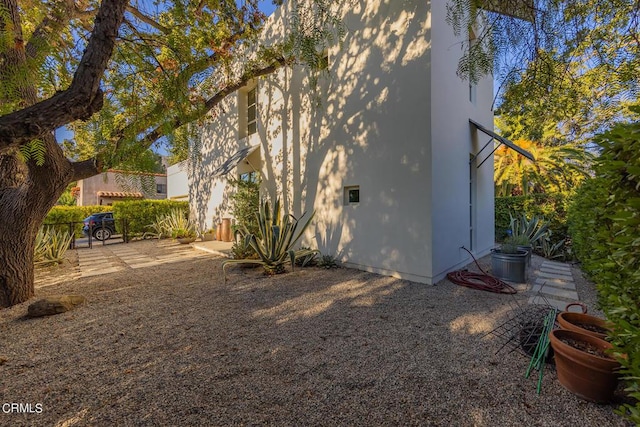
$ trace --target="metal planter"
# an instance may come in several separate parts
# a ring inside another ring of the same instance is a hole
[[[515,253],[504,253],[499,250],[495,250],[491,255],[492,273],[497,278],[517,283],[523,283],[526,281],[527,251],[523,250],[519,250]]]

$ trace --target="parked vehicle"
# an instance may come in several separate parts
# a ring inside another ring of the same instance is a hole
[[[103,241],[107,240],[116,233],[115,226],[115,220],[112,212],[103,212],[99,213],[95,213],[91,215],[83,220],[83,234],[86,236],[92,235],[95,239]]]

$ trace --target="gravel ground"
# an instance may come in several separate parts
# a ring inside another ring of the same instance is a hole
[[[82,294],[88,298],[88,304],[74,311],[46,318],[25,319],[27,303],[0,311],[0,403],[41,404],[41,413],[20,414],[0,412],[0,425],[14,426],[199,425],[298,425],[569,426],[625,426],[625,422],[612,412],[617,405],[596,405],[577,398],[559,384],[552,368],[545,371],[541,395],[536,394],[536,379],[523,377],[529,361],[518,352],[497,352],[502,342],[489,332],[502,322],[517,301],[514,297],[468,289],[444,281],[433,287],[347,269],[305,268],[274,277],[264,277],[258,269],[230,268],[227,283],[223,282],[220,258],[207,257],[150,268],[130,269],[108,275],[75,279],[39,289],[36,296],[66,293]],[[139,251],[156,257],[169,248],[146,241],[130,243]],[[72,262],[52,270],[41,270],[37,274],[59,278],[76,270]],[[578,282],[580,297],[592,298],[586,280]]]

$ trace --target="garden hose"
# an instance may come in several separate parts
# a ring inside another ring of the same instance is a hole
[[[482,269],[473,255],[469,250],[464,247],[460,247],[469,253],[477,266],[482,273],[477,273],[466,270],[459,270],[451,272],[447,274],[447,279],[452,282],[458,285],[467,287],[496,293],[513,294],[518,292],[509,284],[495,277],[488,274]]]

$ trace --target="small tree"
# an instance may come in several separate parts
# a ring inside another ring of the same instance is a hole
[[[231,179],[230,182],[235,188],[235,193],[231,196],[232,202],[232,213],[236,221],[236,226],[238,230],[246,229],[250,234],[255,234],[259,232],[257,216],[260,206],[260,183],[258,179]]]

